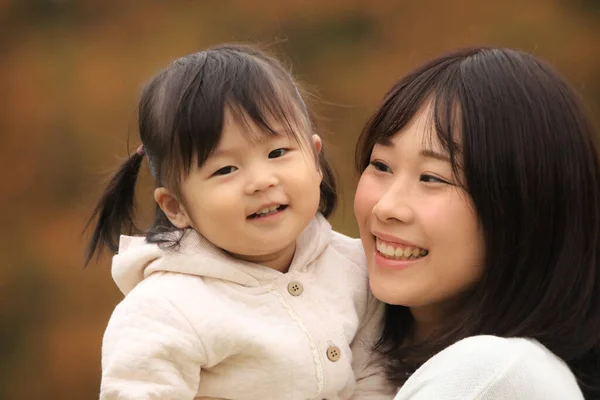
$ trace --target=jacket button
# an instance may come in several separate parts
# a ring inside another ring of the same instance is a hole
[[[294,281],[293,281],[288,284],[287,288],[290,295],[295,296],[300,296],[303,292],[303,286],[300,282]]]
[[[327,350],[327,356],[330,361],[335,362],[339,360],[341,356],[341,352],[339,348],[337,346],[331,345]]]

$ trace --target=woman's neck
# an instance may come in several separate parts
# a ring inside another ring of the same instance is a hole
[[[442,303],[410,308],[411,314],[414,320],[413,326],[409,335],[409,342],[421,342],[431,337],[438,331],[442,329],[454,320],[461,307],[459,300]]]

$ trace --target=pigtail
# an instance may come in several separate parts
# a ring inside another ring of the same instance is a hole
[[[117,253],[119,236],[123,233],[130,234],[136,229],[133,219],[134,215],[134,202],[135,186],[144,154],[141,146],[139,151],[131,155],[121,166],[112,178],[95,208],[86,226],[86,230],[97,216],[96,225],[85,256],[85,267],[95,254],[98,255],[104,246],[108,247],[112,253]]]

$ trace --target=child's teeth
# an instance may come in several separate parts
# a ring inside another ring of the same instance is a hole
[[[256,212],[257,215],[262,215],[266,214],[271,213],[278,210],[280,206],[278,205],[274,205],[276,206],[266,207]]]

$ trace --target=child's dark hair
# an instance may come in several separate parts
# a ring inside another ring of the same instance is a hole
[[[117,252],[119,235],[139,232],[134,223],[134,198],[135,186],[144,153],[148,159],[149,169],[157,187],[166,187],[178,196],[180,182],[190,171],[193,161],[201,166],[220,141],[226,111],[230,111],[238,123],[247,123],[248,117],[267,134],[277,134],[270,125],[273,121],[283,124],[287,134],[291,135],[298,141],[309,141],[312,134],[318,133],[314,119],[307,109],[297,85],[289,73],[278,60],[253,47],[245,45],[223,45],[182,57],[153,77],[143,90],[139,104],[139,130],[144,152],[134,152],[114,175],[93,212],[90,222],[98,218],[86,255],[85,264],[105,245],[113,252]],[[334,209],[337,201],[336,184],[332,169],[322,150],[316,157],[323,177],[320,187],[319,211],[327,218]],[[164,233],[177,230],[157,205],[154,223],[146,233],[146,239],[150,242],[167,243]],[[171,239],[176,235],[168,235]]]
[[[516,50],[477,48],[458,51],[438,58],[411,72],[393,87],[366,126],[357,144],[356,159],[358,171],[363,171],[368,164],[374,144],[397,133],[413,118],[418,110],[432,101],[431,115],[437,137],[449,152],[454,172],[463,172],[464,186],[474,205],[484,237],[486,255],[483,276],[472,292],[468,293],[461,314],[433,336],[421,343],[407,344],[405,340],[414,322],[409,308],[387,304],[384,330],[377,349],[386,361],[389,380],[401,386],[410,374],[436,353],[462,338],[482,334],[536,339],[569,365],[587,399],[600,399],[600,167],[593,126],[575,92],[551,67],[531,55]]]

